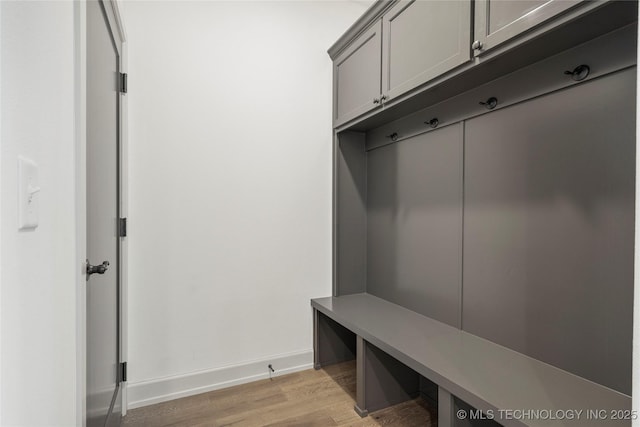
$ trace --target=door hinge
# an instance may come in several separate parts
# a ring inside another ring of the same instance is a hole
[[[127,93],[127,73],[120,73],[120,92],[123,93]]]
[[[127,380],[127,362],[121,362],[120,365],[120,381],[118,382],[126,382]]]
[[[127,235],[127,218],[120,218],[119,220],[118,229],[118,233],[119,237],[126,237]]]

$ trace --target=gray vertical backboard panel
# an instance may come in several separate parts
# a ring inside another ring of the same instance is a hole
[[[635,67],[470,120],[465,128],[465,184],[463,326],[465,330],[624,393],[631,394],[631,354],[633,284],[635,145]]]
[[[366,282],[366,225],[367,221],[366,206],[366,167],[365,134],[354,132],[344,132],[337,135],[335,183],[334,228],[334,249],[335,275],[334,296],[365,292]]]
[[[462,208],[462,154],[463,128],[461,124],[456,124],[368,152],[367,169],[368,184],[367,269],[367,292],[453,326],[459,326],[461,280]]]

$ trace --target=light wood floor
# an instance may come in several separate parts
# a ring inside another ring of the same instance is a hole
[[[437,425],[434,408],[420,398],[375,412],[364,418],[360,418],[353,409],[355,401],[355,362],[347,362],[317,370],[309,370],[215,391],[132,410],[124,418],[123,426],[213,426],[217,427],[226,426],[306,426],[310,427],[355,426],[432,427]]]

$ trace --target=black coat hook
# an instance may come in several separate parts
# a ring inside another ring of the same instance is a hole
[[[423,122],[428,125],[432,128],[436,128],[439,124],[439,122],[438,118],[431,118],[433,119]]]
[[[581,81],[587,78],[590,73],[590,67],[587,65],[583,64],[574,68],[574,70],[570,71],[565,71],[564,74],[569,75],[570,75],[573,80],[576,81]]]
[[[387,135],[387,138],[389,138],[393,141],[397,141],[398,137],[398,134],[395,132],[391,133],[393,134]]]
[[[495,108],[497,106],[498,102],[497,98],[493,97],[488,98],[485,102],[479,102],[480,105],[484,105],[487,109],[491,110]]]

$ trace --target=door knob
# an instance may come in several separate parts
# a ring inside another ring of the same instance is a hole
[[[109,262],[107,261],[103,261],[103,263],[99,265],[91,265],[88,259],[86,261],[86,267],[87,279],[90,275],[95,274],[103,274],[107,271],[109,266]]]

